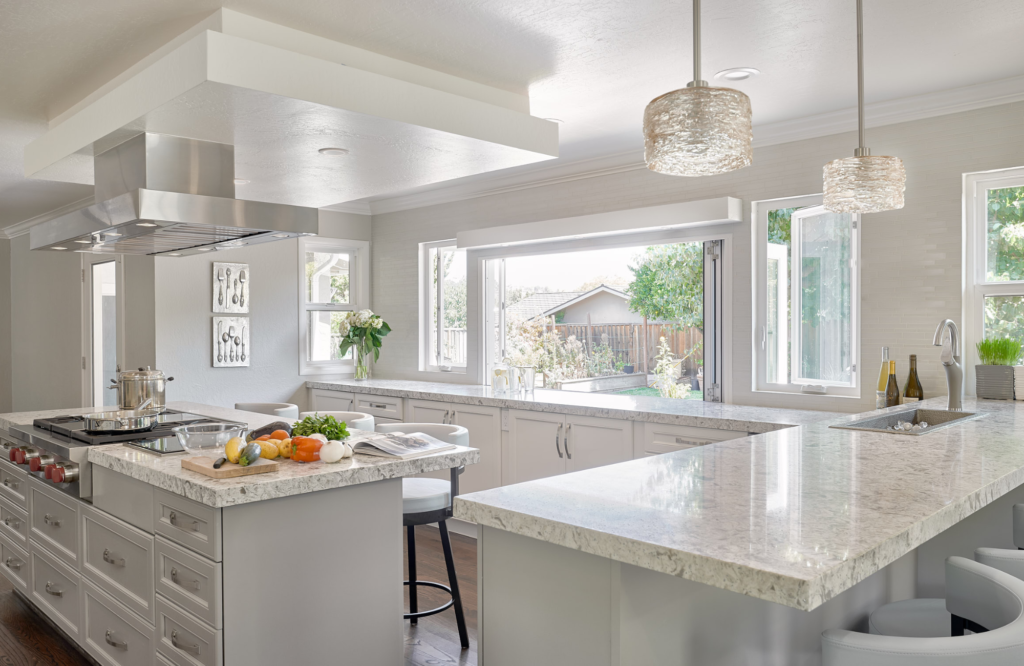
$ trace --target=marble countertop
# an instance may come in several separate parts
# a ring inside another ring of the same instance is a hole
[[[834,429],[827,426],[878,414],[846,415],[826,421],[462,496],[455,500],[455,517],[804,610],[814,609],[1024,482],[1024,402],[965,400],[964,410],[984,413],[984,417],[917,436]],[[946,409],[944,396],[922,403],[927,408]]]
[[[181,468],[180,462],[184,455],[158,456],[119,444],[89,447],[89,462],[104,467],[212,507],[223,507],[399,477],[478,463],[479,451],[473,448],[459,447],[433,455],[402,461],[373,456],[357,455],[338,463],[330,464],[321,462],[304,464],[287,461],[280,471],[230,479],[218,480]],[[170,402],[167,407],[231,421],[248,423],[252,429],[280,420],[272,416],[189,402]],[[6,414],[0,415],[0,429],[8,429],[11,424],[29,424],[37,417],[90,413],[96,409],[80,408]]]
[[[630,420],[676,425],[681,425],[760,433],[837,418],[841,414],[816,411],[769,408],[654,397],[605,394],[539,389],[532,394],[513,397],[495,395],[489,386],[399,380],[371,379],[367,380],[307,381],[307,388],[404,398],[414,398],[452,403]]]

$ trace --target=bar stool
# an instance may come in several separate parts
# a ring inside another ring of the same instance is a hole
[[[450,538],[445,521],[453,515],[452,504],[459,491],[459,475],[464,471],[463,467],[452,468],[450,481],[430,478],[403,478],[403,523],[407,532],[409,580],[404,582],[410,589],[410,612],[403,615],[415,625],[419,618],[440,613],[454,606],[462,649],[469,649],[469,641],[455,567]],[[416,575],[415,550],[415,525],[438,524],[450,587],[433,581],[418,581]],[[468,430],[463,426],[419,423],[398,423],[394,424],[377,424],[376,432],[423,433],[449,443],[464,446],[469,446]],[[452,596],[449,601],[433,609],[418,611],[417,586],[426,586],[444,590]]]
[[[1013,506],[1013,536],[1014,544],[1019,550],[1024,550],[1024,504],[1017,504]]]
[[[299,415],[298,406],[290,403],[235,403],[234,408],[237,410],[246,411],[276,416],[284,420],[297,420]]]
[[[297,419],[302,420],[309,416],[333,416],[338,422],[345,422],[347,430],[356,430],[373,432],[375,429],[375,420],[372,414],[347,411],[326,411],[314,412],[300,412]]]
[[[934,617],[925,623],[928,627],[907,622],[903,627],[910,635],[884,635],[843,630],[829,630],[822,633],[823,666],[860,666],[868,663],[874,666],[1018,666],[1024,651],[1024,581],[1002,571],[962,557],[951,557],[946,560],[946,582],[947,596],[944,602],[947,617],[960,618],[978,628],[982,633],[965,636],[915,636],[915,629],[934,629]],[[878,625],[878,612],[907,603],[898,602],[885,606],[872,614],[871,623]],[[912,601],[943,601],[939,600],[907,600]]]

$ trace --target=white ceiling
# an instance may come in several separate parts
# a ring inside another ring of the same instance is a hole
[[[645,104],[655,96],[684,85],[690,78],[690,2],[627,0],[295,0],[237,0],[230,8],[264,19],[493,86],[530,95],[533,115],[562,119],[560,163],[637,150],[641,146],[640,121]],[[35,2],[0,0],[0,215],[0,229],[90,195],[92,187],[24,179],[22,168],[22,148],[46,129],[46,122],[220,6],[211,0],[92,0],[88,2]],[[704,2],[704,79],[725,67],[750,66],[762,70],[760,77],[733,85],[751,96],[756,126],[846,109],[855,105],[854,0],[721,0]],[[874,103],[1024,75],[1024,3],[1019,0],[865,0],[867,100]]]

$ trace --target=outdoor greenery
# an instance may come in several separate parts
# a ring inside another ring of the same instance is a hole
[[[656,378],[654,387],[658,389],[661,397],[684,399],[689,391],[689,387],[677,383],[675,375],[676,369],[681,362],[675,358],[665,338],[661,337],[658,350],[657,362],[654,373]]]
[[[1015,281],[1024,280],[1024,187],[1014,187],[988,190],[987,213],[987,281]]]
[[[507,322],[506,352],[512,365],[525,365],[532,366],[545,376],[548,385],[571,379],[582,379],[590,376],[591,362],[586,353],[583,343],[573,336],[563,339],[552,329],[546,329],[544,321]]]
[[[980,364],[987,365],[1009,366],[1015,364],[1021,355],[1021,341],[1017,339],[1003,338],[987,338],[976,344]]]
[[[447,278],[444,283],[444,324],[446,329],[467,329],[467,288],[465,277],[457,279]],[[455,258],[455,252],[446,250],[443,254],[443,267],[444,275],[448,276],[450,268]],[[438,274],[438,262],[434,261],[433,266],[433,281],[432,285],[436,293]]]
[[[630,310],[653,321],[673,322],[678,328],[693,327],[703,328],[703,243],[681,243],[647,247],[637,265],[629,267],[635,279],[627,288]]]
[[[1024,340],[1024,296],[1006,295],[1008,296],[990,296],[985,299],[985,316],[984,329],[986,336],[1011,338]]]

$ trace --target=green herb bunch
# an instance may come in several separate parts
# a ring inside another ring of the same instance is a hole
[[[340,441],[348,437],[350,433],[347,429],[345,422],[338,422],[333,416],[329,415],[322,417],[316,414],[295,423],[292,430],[292,437],[303,436],[309,436],[317,433],[322,434],[327,437],[329,441]]]
[[[1002,338],[996,339],[988,338],[976,344],[980,364],[985,365],[1010,366],[1015,364],[1021,355],[1022,345],[1020,340],[1009,338]]]

